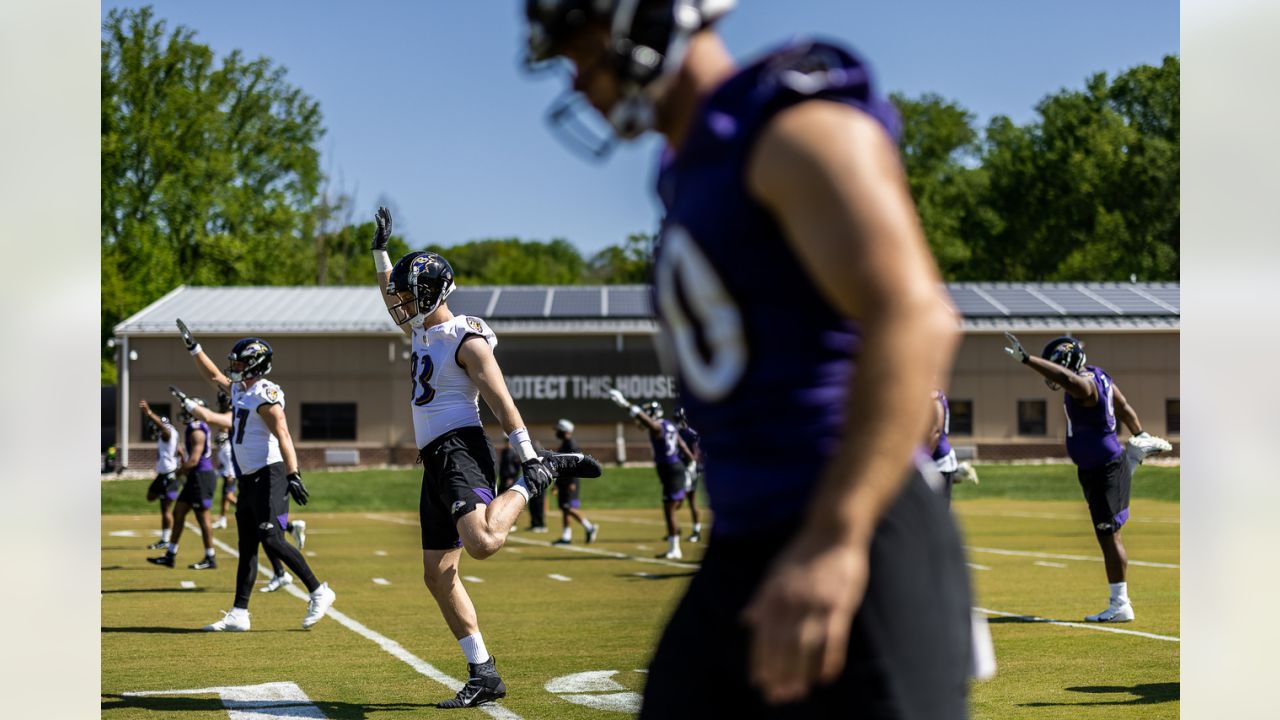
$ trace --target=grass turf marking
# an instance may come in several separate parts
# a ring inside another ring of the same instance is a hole
[[[345,627],[373,642],[385,651],[403,662],[419,673],[455,692],[461,689],[464,683],[446,674],[410,652],[397,642],[380,634],[334,608],[330,606],[327,615]],[[478,708],[496,720],[523,720],[521,716],[497,704],[486,704]],[[287,585],[283,589],[292,595],[304,601],[309,600],[309,594],[292,585]],[[216,537],[213,542],[226,552],[234,557],[239,558],[239,552]],[[269,578],[273,572],[259,563],[258,571]],[[186,524],[193,532],[198,530],[194,525]]]
[[[964,547],[969,552],[1050,559],[1088,561],[1099,562],[1103,561],[1102,557],[1075,555],[1044,553],[1040,552],[1012,550],[993,548],[966,546]],[[1133,560],[1129,559],[1128,564],[1137,566],[1174,569],[1180,569],[1180,564],[1163,563]]]
[[[1038,560],[1032,563],[1037,566],[1053,568],[1066,568],[1067,564]]]
[[[196,588],[196,584],[194,581],[184,580],[180,582],[180,587],[184,589],[192,589]]]
[[[978,607],[974,607],[977,611],[991,615],[1018,619],[1024,622],[1045,624],[1136,636],[1157,640],[1180,643],[1180,638],[1117,628],[1099,623],[1086,623],[1055,620],[1032,615],[1028,615],[994,610]]]
[[[551,579],[563,582],[570,582],[572,579],[566,576],[560,574],[556,574],[548,574],[547,577]]]
[[[256,685],[215,687],[172,690],[123,692],[122,696],[171,696],[217,694],[228,712],[229,720],[267,720],[273,718],[303,718],[325,720],[326,716],[295,682],[271,682]]]
[[[374,577],[376,578],[372,578],[372,582],[377,585],[385,585],[383,586],[391,585],[390,581],[384,578],[378,577]]]

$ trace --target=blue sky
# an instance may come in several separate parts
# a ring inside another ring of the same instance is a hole
[[[479,237],[566,238],[586,254],[622,241],[629,232],[653,230],[659,213],[651,188],[655,138],[625,146],[604,165],[590,164],[569,153],[543,123],[544,110],[563,85],[559,77],[530,78],[517,63],[523,44],[520,0],[364,0],[360,2],[211,0],[153,2],[159,18],[189,27],[220,55],[238,47],[250,56],[266,56],[287,68],[289,80],[320,102],[327,132],[321,143],[323,167],[335,185],[356,194],[356,220],[369,219],[381,199],[396,209],[396,228],[415,247],[431,242],[448,245]],[[1179,8],[1177,0],[1098,1],[992,0],[965,3],[930,0],[742,0],[720,28],[734,56],[745,58],[796,35],[817,34],[849,44],[869,58],[884,90],[916,95],[931,91],[962,103],[984,123],[997,113],[1028,122],[1042,96],[1064,87],[1078,88],[1095,71],[1114,73],[1137,64],[1154,63],[1179,49]],[[147,3],[103,0],[103,11]]]

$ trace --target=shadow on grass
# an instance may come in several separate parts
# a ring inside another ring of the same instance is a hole
[[[102,594],[141,593],[196,593],[205,592],[207,588],[199,587],[194,588],[129,588],[102,590]]]
[[[697,573],[696,569],[688,572],[654,573],[645,573],[641,575],[632,573],[615,575],[618,577],[634,581],[647,580],[664,580],[686,578],[692,577]]]
[[[154,626],[123,626],[109,627],[105,626],[101,628],[101,633],[126,633],[149,634],[186,634],[201,633],[206,632],[199,629],[193,628],[166,627]]]
[[[134,709],[162,713],[164,718],[182,712],[225,713],[226,709],[220,699],[215,697],[202,698],[174,696],[131,696],[116,694],[103,694],[102,711]],[[434,704],[401,703],[371,703],[367,704],[323,701],[313,699],[310,704],[320,709],[325,716],[334,720],[362,720],[372,713],[416,711],[434,707]],[[264,704],[263,709],[279,713],[279,717],[289,717],[286,712],[290,705]],[[299,704],[299,708],[308,706]]]
[[[1154,704],[1179,701],[1180,697],[1180,683],[1175,682],[1167,683],[1146,683],[1129,687],[1121,686],[1080,686],[1064,688],[1070,692],[1101,695],[1134,696],[1132,697],[1116,697],[1109,699],[1094,701],[1068,702],[1044,702],[1022,703],[1021,707],[1084,706],[1121,706]]]

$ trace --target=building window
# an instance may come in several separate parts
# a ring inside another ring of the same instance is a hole
[[[1166,426],[1166,434],[1180,434],[1180,398],[1172,398],[1166,400],[1165,408]]]
[[[356,403],[301,403],[301,439],[305,441],[324,440],[356,440]]]
[[[1019,400],[1017,405],[1018,435],[1041,436],[1047,435],[1046,422],[1047,415],[1046,406],[1046,400]]]
[[[973,432],[973,400],[958,400],[948,399],[948,404],[950,416],[948,434],[953,435],[970,436]]]
[[[157,427],[149,418],[146,412],[141,411],[141,433],[143,441],[156,441],[158,438]],[[170,414],[171,408],[170,403],[149,403],[152,412],[159,417],[164,418],[169,418],[171,422],[176,426],[179,421]]]

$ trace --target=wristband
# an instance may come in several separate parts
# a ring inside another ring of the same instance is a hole
[[[633,418],[637,417],[643,410],[637,405],[632,404],[629,409],[630,416]]]
[[[386,250],[376,250],[372,252],[376,272],[380,274],[385,272],[389,272],[393,267]]]
[[[508,439],[513,448],[515,448],[522,463],[532,460],[537,460],[538,456],[532,446],[529,434],[526,428],[520,427],[508,434]]]
[[[530,499],[530,494],[528,489],[524,484],[523,477],[507,489],[510,491],[515,492],[523,497],[527,504]]]
[[[190,355],[195,356],[202,352],[202,346],[197,342],[194,346],[189,349]]]

